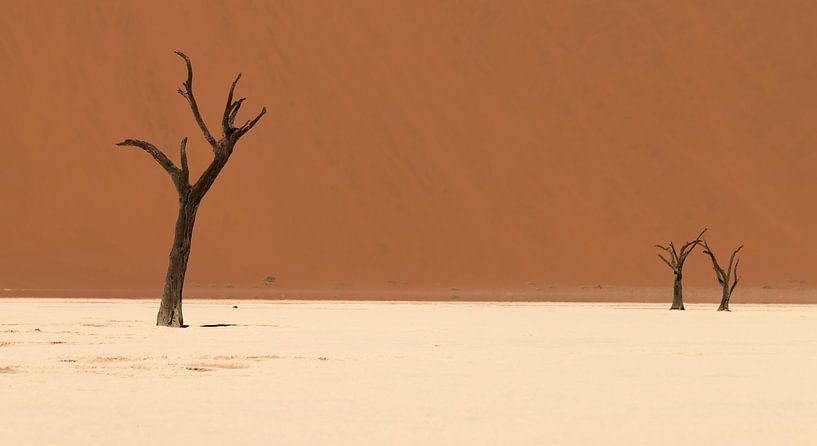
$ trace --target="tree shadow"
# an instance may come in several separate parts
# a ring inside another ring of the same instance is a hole
[[[238,324],[228,323],[218,323],[214,324],[208,324],[200,325],[201,328],[206,328],[225,327],[229,327],[238,326]]]

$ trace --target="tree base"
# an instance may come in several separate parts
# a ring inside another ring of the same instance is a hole
[[[186,327],[183,323],[183,318],[180,306],[180,304],[176,309],[170,310],[164,307],[160,308],[160,309],[157,315],[157,320],[156,325],[161,326],[177,328],[181,328]]]

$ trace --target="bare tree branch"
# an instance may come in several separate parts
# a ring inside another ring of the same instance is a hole
[[[665,258],[660,254],[658,254],[658,257],[662,260],[674,271],[676,270],[675,266],[674,266]]]
[[[237,104],[233,102],[234,91],[238,82],[241,77],[241,73],[239,73],[236,78],[233,82],[228,93],[227,101],[223,115],[222,122],[222,126],[225,137],[229,136],[232,130],[232,126],[229,118],[232,112],[235,107],[239,106],[243,99],[237,101]]]
[[[180,177],[180,186],[189,187],[189,171],[187,154],[186,149],[187,141],[187,137],[184,137],[180,143],[180,158],[181,162]],[[179,192],[182,192],[181,187]]]
[[[682,247],[681,251],[681,255],[682,257],[686,257],[694,248],[696,246],[702,241],[699,240],[695,240],[687,243]]]
[[[227,123],[230,129],[233,129],[233,124],[241,105],[246,98],[243,97],[234,102],[233,106],[229,114]]]
[[[734,273],[734,281],[729,291],[730,296],[731,294],[734,290],[740,279],[738,275],[738,267],[740,260],[739,258],[735,264],[733,275]]]
[[[725,275],[724,270],[720,267],[714,254],[708,244],[704,238],[703,242],[704,249],[704,253],[710,257],[713,264],[713,268],[718,276],[718,280],[725,279]]]
[[[742,245],[736,249],[732,254],[730,258],[729,264],[727,269],[728,269],[730,272],[732,268],[732,264],[734,260],[736,255],[743,247],[743,245]]]
[[[211,187],[220,172],[226,164],[229,156],[229,154],[217,154],[214,159],[201,175],[194,185],[192,185],[192,193],[195,199],[201,199]]]
[[[709,228],[705,228],[696,238],[695,240],[688,242],[682,247],[681,252],[681,261],[682,263],[697,245],[701,243],[702,237],[707,230]]]
[[[263,106],[261,111],[255,118],[248,120],[245,124],[238,128],[232,127],[242,104],[247,99],[243,97],[237,100],[233,101],[236,86],[242,76],[240,72],[233,82],[228,92],[227,100],[222,118],[222,127],[224,140],[236,141],[242,136],[251,130],[266,112],[266,108]]]
[[[205,138],[212,147],[215,152],[219,149],[216,141],[210,132],[201,115],[195,98],[193,93],[192,84],[193,74],[191,61],[187,55],[177,50],[175,54],[179,55],[184,61],[186,65],[188,74],[187,79],[183,84],[184,90],[179,88],[178,93],[186,99],[187,99],[193,113],[194,117],[202,132]]]
[[[131,139],[127,139],[115,145],[120,146],[129,146],[141,148],[151,155],[171,176],[175,183],[178,178],[180,171],[168,157],[159,149],[152,144],[146,141]]]
[[[723,269],[719,264],[714,253],[708,245],[705,239],[703,241],[704,249],[704,253],[710,257],[713,265],[713,269],[716,273],[716,277],[722,288],[722,299],[718,311],[729,311],[729,303],[732,293],[740,280],[738,274],[739,258],[735,261],[736,256],[743,247],[743,244],[733,252],[726,270]],[[733,278],[731,285],[729,280]]]
[[[244,136],[243,135],[251,130],[261,118],[261,117],[265,115],[267,111],[263,106],[261,111],[254,119],[250,120],[237,130],[236,137]]]

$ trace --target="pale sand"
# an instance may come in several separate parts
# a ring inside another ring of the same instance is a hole
[[[813,444],[817,435],[817,306],[735,306],[732,314],[716,313],[714,305],[691,305],[687,312],[669,312],[663,304],[566,304],[267,302],[189,301],[184,309],[190,328],[179,330],[152,327],[156,301],[6,300],[0,300],[0,436],[3,444],[408,444],[595,444],[618,445],[647,444]],[[206,329],[202,324],[237,324]]]

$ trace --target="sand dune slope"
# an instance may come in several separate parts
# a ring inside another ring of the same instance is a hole
[[[738,1],[692,2],[684,0],[607,2],[567,0],[334,2],[206,1],[51,1],[5,2],[0,24],[1,97],[0,202],[0,250],[0,288],[160,287],[176,214],[176,197],[166,175],[145,153],[112,145],[126,137],[148,139],[177,159],[179,139],[188,135],[192,170],[199,173],[211,155],[177,91],[185,72],[172,50],[184,50],[194,59],[196,92],[206,121],[217,128],[229,83],[240,70],[244,75],[238,88],[248,115],[266,104],[270,114],[242,143],[199,212],[189,278],[207,284],[258,285],[269,274],[287,286],[325,288],[339,282],[371,287],[397,281],[416,286],[517,286],[532,280],[540,283],[662,285],[667,274],[651,245],[694,236],[701,226],[711,226],[713,248],[722,251],[744,242],[746,285],[793,279],[816,283],[817,159],[817,5],[813,2]],[[714,281],[703,258],[689,263],[688,283],[707,286]]]

